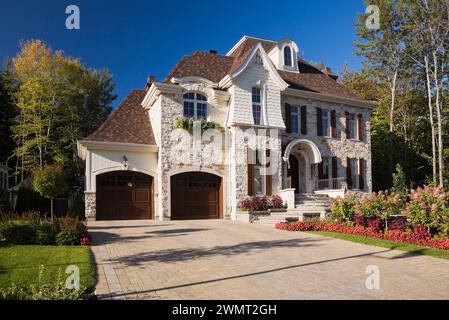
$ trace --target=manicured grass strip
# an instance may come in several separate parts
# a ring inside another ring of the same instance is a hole
[[[386,240],[376,239],[360,236],[341,233],[325,231],[305,231],[306,233],[317,234],[324,236],[345,240],[364,244],[369,245],[404,251],[435,257],[449,260],[449,251],[419,246],[413,245],[414,244],[400,243]]]
[[[80,269],[80,286],[92,290],[96,284],[93,256],[89,247],[73,246],[52,246],[18,245],[0,245],[0,287],[7,287],[13,284],[27,287],[32,284],[37,284],[40,265],[45,265],[45,270],[43,277],[43,282],[56,282],[59,268],[65,277],[66,267],[70,265],[77,265]]]

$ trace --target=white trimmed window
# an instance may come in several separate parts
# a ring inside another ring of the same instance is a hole
[[[184,117],[187,117],[197,119],[202,119],[207,120],[207,98],[203,95],[198,93],[192,92],[188,92],[183,95],[184,103]]]
[[[261,92],[260,88],[254,87],[252,89],[252,109],[254,124],[256,125],[260,125],[261,123],[262,110],[261,103]]]

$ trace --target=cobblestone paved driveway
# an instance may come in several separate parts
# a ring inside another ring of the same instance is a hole
[[[251,225],[227,221],[117,221],[89,222],[89,230],[93,237],[93,249],[98,266],[99,280],[96,293],[102,298],[125,299],[449,299],[449,261],[392,250],[296,232],[292,233],[276,230],[270,226]],[[365,269],[371,265],[378,266],[380,271],[380,290],[366,290],[365,283],[368,276]]]

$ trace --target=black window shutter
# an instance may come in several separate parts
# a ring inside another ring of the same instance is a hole
[[[364,115],[360,114],[358,116],[358,140],[363,141],[363,127],[364,129],[363,122],[363,116]]]
[[[322,128],[322,109],[320,108],[316,108],[317,122],[317,134],[318,136],[322,136],[323,135]]]
[[[300,109],[301,117],[301,132],[303,135],[307,135],[307,107],[305,106],[301,106],[301,111]]]
[[[287,133],[291,133],[291,105],[287,103],[285,105],[285,117],[286,131]]]

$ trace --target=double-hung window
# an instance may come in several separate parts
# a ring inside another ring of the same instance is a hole
[[[188,92],[183,95],[184,103],[184,117],[187,117],[196,119],[200,119],[207,120],[207,99],[204,95],[197,93],[192,92]]]
[[[252,89],[252,109],[254,124],[256,125],[260,125],[261,123],[262,108],[261,107],[261,92],[260,88],[254,87]]]

